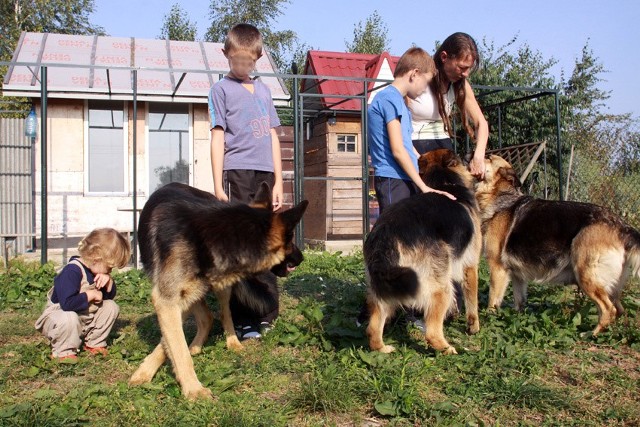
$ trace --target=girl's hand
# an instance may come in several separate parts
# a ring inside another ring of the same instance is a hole
[[[112,279],[109,274],[104,274],[100,273],[95,275],[94,280],[94,284],[96,288],[96,289],[101,290],[99,289],[105,288],[107,292],[111,292],[112,282],[113,284]]]
[[[470,172],[476,179],[480,180],[484,180],[485,172],[485,166],[484,157],[478,157],[474,156],[469,164],[469,168]]]

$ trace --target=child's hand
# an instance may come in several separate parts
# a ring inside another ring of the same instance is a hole
[[[103,299],[103,295],[101,291],[96,289],[91,289],[86,291],[87,296],[89,304],[90,303],[98,303],[102,302]]]
[[[95,275],[94,280],[94,284],[96,288],[96,289],[101,290],[99,289],[105,288],[107,292],[111,292],[112,279],[109,274],[108,274],[99,273]]]
[[[215,191],[215,195],[218,200],[223,202],[227,202],[229,201],[228,196],[224,193],[225,192],[221,190],[219,191]]]
[[[284,201],[283,186],[281,181],[276,181],[273,188],[272,195],[272,206],[274,212],[278,210],[282,207]]]
[[[434,189],[430,187],[426,186],[427,187],[423,189],[423,193],[427,193],[432,192],[434,193],[443,195],[454,201],[457,200],[456,197],[451,194],[447,192]]]

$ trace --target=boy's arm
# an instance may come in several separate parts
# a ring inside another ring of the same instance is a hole
[[[63,311],[73,311],[78,312],[86,310],[89,306],[89,303],[93,301],[97,296],[84,292],[80,292],[80,285],[83,277],[79,267],[73,264],[67,264],[60,273],[54,278],[54,285],[59,304]]]
[[[272,152],[274,171],[274,179],[275,177],[274,187],[272,191],[273,199],[273,210],[275,211],[281,208],[283,204],[283,183],[282,172],[281,149],[279,138],[275,128],[271,129]]]
[[[446,192],[436,190],[426,185],[420,176],[409,154],[404,146],[402,138],[401,124],[398,119],[393,119],[387,125],[387,129],[389,136],[391,150],[395,160],[419,189],[424,193],[429,192],[434,192],[445,195],[453,200],[456,200],[454,196]]]
[[[217,199],[223,201],[228,201],[228,198],[224,191],[223,184],[223,178],[224,144],[224,132],[221,127],[214,127],[211,131],[211,155],[212,171],[214,183],[214,192]]]

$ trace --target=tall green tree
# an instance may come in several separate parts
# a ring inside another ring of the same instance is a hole
[[[102,27],[91,24],[89,17],[95,9],[94,0],[0,0],[0,61],[10,61],[17,46],[20,35],[23,31],[30,32],[46,32],[83,35],[92,34],[104,35],[105,31]],[[22,98],[11,98],[7,100],[14,103],[9,110],[23,110],[28,111],[26,100]],[[0,81],[3,81],[6,71],[6,67],[0,67]]]
[[[351,43],[345,42],[345,45],[348,52],[355,53],[380,54],[384,51],[388,51],[390,42],[391,41],[388,37],[388,28],[376,10],[363,22],[361,21],[354,26],[353,39]]]
[[[39,32],[47,32],[67,34],[78,34],[82,35],[91,34],[105,35],[105,31],[102,27],[91,24],[89,17],[95,10],[95,0],[1,0],[0,5],[0,60],[9,60],[15,48],[19,37],[22,31]]]
[[[181,41],[195,41],[197,33],[197,23],[190,20],[187,14],[178,3],[174,3],[170,11],[166,16],[165,14],[163,25],[161,31],[161,35],[157,38]]]
[[[291,63],[298,41],[296,33],[290,30],[278,31],[271,30],[275,25],[279,16],[283,15],[285,6],[289,4],[291,0],[245,0],[241,2],[234,0],[212,0],[210,6],[210,14],[211,22],[204,39],[211,42],[223,42],[230,28],[234,25],[240,23],[247,23],[256,26],[262,34],[265,45],[280,71],[287,73],[290,69]]]

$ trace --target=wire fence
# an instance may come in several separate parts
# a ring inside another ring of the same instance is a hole
[[[575,201],[592,203],[609,208],[624,219],[631,226],[640,229],[640,179],[640,173],[626,171],[611,166],[607,159],[603,159],[583,150],[575,150],[567,168],[568,186],[564,188],[565,199]]]

